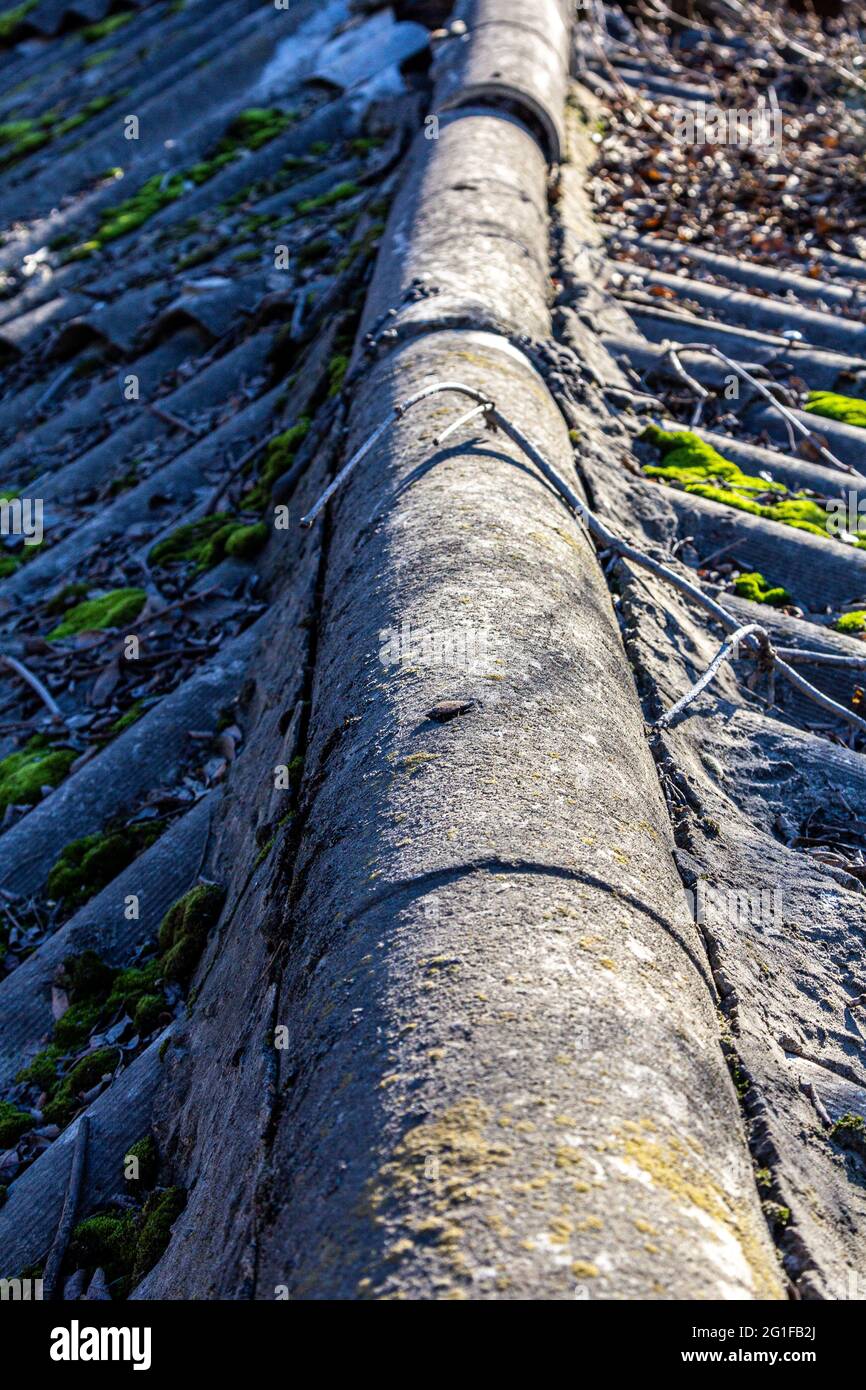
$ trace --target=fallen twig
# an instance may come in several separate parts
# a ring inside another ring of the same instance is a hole
[[[43,1300],[48,1301],[53,1299],[72,1229],[80,1195],[85,1166],[89,1126],[87,1115],[82,1115],[78,1124],[67,1191],[57,1232],[46,1262],[43,1275]]]
[[[167,410],[151,402],[147,408],[154,416],[169,426],[182,430],[194,438],[199,438],[199,431],[185,421],[176,416]]]
[[[681,713],[713,679],[718,672],[723,662],[735,654],[738,646],[747,636],[754,635],[761,639],[765,653],[770,657],[771,653],[768,633],[759,624],[751,623],[738,628],[723,644],[714,658],[701,676],[693,685],[653,726],[656,731],[671,726]]]
[[[16,658],[7,654],[0,654],[0,658],[8,668],[12,671],[30,687],[49,711],[54,719],[61,722],[65,722],[60,708],[43,683]]]

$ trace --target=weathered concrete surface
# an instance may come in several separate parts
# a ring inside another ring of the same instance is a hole
[[[410,153],[400,192],[392,208],[362,320],[362,332],[375,332],[383,326],[402,334],[417,334],[432,325],[485,327],[504,334],[524,332],[543,337],[550,330],[547,308],[548,267],[546,222],[547,172],[543,155],[530,133],[516,120],[471,110],[444,118],[436,142],[420,133]],[[427,291],[422,298],[411,298],[415,284]]]
[[[256,1293],[266,1299],[285,1284],[293,1297],[568,1297],[587,1280],[598,1297],[778,1297],[782,1289],[754,1187],[732,1087],[718,1046],[714,994],[699,935],[683,925],[668,826],[608,596],[592,549],[559,500],[502,437],[459,436],[438,450],[434,436],[462,407],[440,396],[401,421],[337,500],[326,580],[305,779],[307,819],[287,918],[287,968],[278,1012],[292,1038],[281,1072],[285,1103],[274,1141]],[[428,380],[456,378],[491,393],[560,470],[570,463],[568,435],[543,382],[514,351],[488,335],[443,333],[400,348],[358,387],[349,446],[359,442],[389,407]],[[441,700],[473,700],[467,714],[441,725],[426,715]],[[417,653],[383,664],[391,633],[421,643]]]
[[[434,107],[439,111],[475,103],[518,110],[537,130],[549,162],[559,163],[564,142],[564,104],[569,55],[570,6],[566,0],[538,0],[530,7],[521,0],[458,0],[453,16],[465,24],[468,32],[459,32],[439,45],[436,53]]]

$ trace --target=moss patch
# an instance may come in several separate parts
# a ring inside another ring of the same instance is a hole
[[[6,1101],[0,1101],[0,1149],[6,1149],[11,1147],[17,1142],[21,1135],[34,1126],[34,1121],[31,1115]]]
[[[158,1174],[159,1159],[156,1144],[152,1136],[148,1135],[133,1144],[127,1152],[126,1159],[133,1158],[137,1161],[138,1178],[126,1178],[127,1183],[135,1190],[150,1189],[155,1185]]]
[[[134,18],[134,11],[124,11],[84,27],[81,31],[81,36],[86,43],[94,43],[109,36],[128,23]]]
[[[43,606],[46,613],[52,616],[61,614],[71,607],[74,603],[85,598],[93,586],[86,582],[79,581],[64,585],[59,591],[46,600]]]
[[[866,630],[866,610],[855,610],[842,615],[833,624],[836,631],[849,634],[858,634]]]
[[[110,727],[110,732],[113,736],[121,733],[131,726],[140,718],[144,711],[144,705],[142,700],[138,698],[130,707],[127,711],[116,719]]]
[[[17,28],[35,7],[37,0],[23,0],[19,4],[3,11],[0,15],[0,41],[8,40]]]
[[[161,827],[152,822],[105,833],[97,833],[76,839],[66,846],[50,871],[47,880],[47,890],[50,898],[63,900],[67,908],[75,907],[86,901],[109,883],[158,837]]]
[[[137,1285],[162,1256],[170,1240],[171,1228],[186,1205],[186,1192],[180,1187],[171,1187],[149,1195],[141,1211],[121,1211],[107,1210],[90,1216],[75,1227],[71,1236],[65,1264],[67,1269],[83,1268],[90,1272],[102,1267],[114,1298],[123,1298]],[[133,1149],[152,1144],[152,1140],[141,1140]]]
[[[114,1074],[120,1054],[118,1048],[108,1047],[98,1049],[81,1059],[67,1074],[43,1109],[43,1116],[46,1122],[64,1126],[72,1120],[82,1104],[82,1095],[96,1085],[104,1074]]]
[[[808,394],[805,410],[810,413],[836,420],[857,427],[866,428],[866,400],[842,395],[828,391],[813,391]]]
[[[65,258],[69,260],[83,259],[99,251],[107,243],[126,235],[135,230],[182,196],[190,186],[200,186],[209,181],[222,169],[233,162],[246,150],[256,150],[282,132],[294,118],[294,114],[275,108],[250,108],[239,113],[227,128],[225,134],[210,153],[184,171],[153,175],[134,194],[104,211],[93,236],[67,252]]]
[[[120,98],[120,91],[93,98],[78,110],[65,117],[56,110],[52,110],[38,117],[17,119],[0,124],[0,168],[7,167],[33,152],[83,125],[92,117],[106,109]]]
[[[48,635],[48,641],[60,640],[87,631],[95,631],[124,626],[135,619],[141,611],[147,599],[146,591],[137,587],[114,590],[96,598],[84,601],[68,611],[61,622]]]
[[[303,416],[290,428],[274,436],[265,447],[257,481],[242,501],[242,508],[252,510],[266,505],[276,481],[286,473],[294,462],[298,449],[309,431],[311,422],[309,417]]]
[[[696,434],[689,431],[667,431],[650,424],[639,438],[656,446],[662,453],[662,465],[644,465],[645,473],[693,494],[830,539],[826,527],[826,512],[822,506],[802,493],[789,494],[783,484],[746,474],[733,462],[725,458]],[[780,500],[769,503],[755,501],[755,495],[780,494]]]
[[[792,602],[791,597],[783,587],[772,587],[760,572],[741,573],[734,582],[733,587],[736,594],[751,601],[776,607],[786,606]]]
[[[297,210],[302,216],[325,209],[355,196],[361,192],[360,186],[351,181],[343,181],[325,193],[300,201],[297,206]]]
[[[150,1197],[144,1207],[132,1273],[133,1288],[157,1262],[161,1257],[168,1245],[173,1224],[178,1218],[186,1205],[186,1194],[182,1188],[172,1187]]]
[[[196,573],[208,570],[228,555],[246,558],[252,556],[260,550],[268,538],[267,528],[261,523],[243,523],[226,513],[217,513],[183,525],[155,545],[148,556],[151,565],[192,564]]]
[[[41,798],[41,787],[46,786],[55,787],[66,777],[72,764],[79,755],[75,750],[50,745],[41,736],[34,736],[23,750],[10,754],[0,761],[0,811],[9,805],[35,805]]]
[[[218,918],[225,897],[224,890],[216,884],[200,884],[193,888],[169,909],[161,924],[159,932],[159,945],[162,952],[162,967],[166,978],[188,985],[201,956],[210,930]]]
[[[852,1113],[846,1113],[834,1124],[829,1132],[829,1137],[837,1144],[866,1158],[866,1119],[862,1116]]]

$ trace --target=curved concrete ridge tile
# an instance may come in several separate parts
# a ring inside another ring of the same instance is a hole
[[[565,18],[569,8],[556,0],[537,0],[530,8],[519,0],[462,0],[455,8],[455,18],[463,22],[466,31],[452,29],[436,51],[434,105],[436,111],[479,103],[517,110],[541,131],[545,154],[551,165],[560,161],[564,144],[564,120],[565,87],[569,56],[570,21]]]
[[[259,1297],[286,1283],[295,1297],[442,1297],[454,1289],[478,1297],[567,1298],[584,1281],[601,1297],[778,1297],[781,1288],[716,1030],[713,995],[697,932],[683,923],[669,831],[616,623],[594,554],[577,524],[512,444],[497,434],[435,448],[435,436],[461,407],[443,395],[401,420],[336,502],[307,755],[311,808],[296,867],[293,930],[279,1018],[304,1017],[285,1063],[297,1077],[274,1141],[272,1185],[285,1195],[259,1239]],[[523,358],[490,334],[444,332],[402,344],[357,386],[350,447],[364,437],[391,404],[434,379],[462,379],[501,403],[552,464],[567,474],[572,456],[565,426],[542,381]],[[443,726],[426,716],[441,699],[473,701],[469,713]]]
[[[520,122],[483,111],[460,112],[443,119],[436,141],[419,134],[408,157],[405,176],[390,214],[362,319],[361,332],[375,334],[384,327],[389,335],[416,334],[435,327],[485,327],[505,335],[524,331],[542,339],[551,328],[547,305],[546,166],[537,142]]]

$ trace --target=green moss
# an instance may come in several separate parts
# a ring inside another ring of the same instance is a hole
[[[110,727],[110,734],[115,735],[121,733],[134,724],[141,716],[144,711],[144,707],[143,700],[137,699],[124,714],[114,721]]]
[[[223,557],[225,541],[233,528],[233,523],[228,513],[216,513],[182,525],[154,545],[148,557],[152,565],[161,566],[178,563],[193,564],[197,571],[207,570]]]
[[[51,746],[36,736],[29,741],[23,750],[9,755],[0,761],[0,811],[9,805],[35,805],[41,798],[41,788],[45,786],[56,787],[65,777],[79,755],[75,750]]]
[[[138,1163],[138,1179],[125,1179],[134,1190],[149,1189],[155,1185],[158,1174],[159,1158],[156,1145],[152,1136],[147,1135],[132,1145],[125,1156],[127,1159],[131,1157],[136,1159]]]
[[[24,118],[0,124],[0,168],[8,166],[36,150],[85,124],[92,116],[99,113],[115,102],[120,96],[119,92],[93,98],[77,111],[63,118],[57,110],[50,111],[37,118]]]
[[[227,131],[227,139],[235,141],[246,149],[255,150],[277,137],[295,120],[295,113],[277,108],[247,108],[233,120]]]
[[[128,23],[134,18],[134,11],[124,11],[84,27],[80,32],[82,37],[86,43],[94,43],[109,36]]]
[[[791,1216],[790,1208],[771,1200],[764,1200],[761,1205],[767,1219],[772,1228],[783,1228],[789,1223]]]
[[[169,909],[160,926],[159,944],[162,955],[161,962],[166,978],[188,985],[201,956],[210,930],[218,918],[224,899],[224,890],[216,884],[200,884],[193,888]]]
[[[783,484],[746,474],[733,462],[725,458],[697,435],[689,431],[667,431],[650,424],[639,438],[660,448],[663,462],[659,465],[644,465],[644,472],[651,477],[657,477],[690,493],[815,534],[829,540],[826,528],[826,512],[821,505],[801,493],[789,495]],[[780,500],[770,503],[758,503],[751,494],[775,493],[781,494]]]
[[[161,962],[155,959],[142,966],[130,967],[119,972],[115,978],[106,1002],[106,1013],[113,1013],[122,1008],[128,1015],[134,1015],[142,998],[155,995],[157,985],[163,975]]]
[[[121,1292],[126,1292],[136,1256],[138,1236],[135,1215],[129,1212],[96,1214],[79,1223],[72,1232],[67,1256],[69,1268],[103,1269],[109,1283],[121,1282]]]
[[[125,626],[137,617],[144,605],[147,597],[145,590],[138,588],[126,588],[112,591],[79,604],[68,611],[59,625],[48,634],[48,641],[61,640],[79,633]]]
[[[209,569],[227,556],[246,558],[258,552],[268,539],[267,527],[260,523],[249,524],[235,520],[226,513],[218,513],[181,526],[154,546],[148,557],[152,565],[193,564],[196,574]]]
[[[261,463],[257,482],[243,500],[243,506],[250,509],[266,506],[276,481],[290,468],[295,459],[298,448],[308,433],[311,421],[309,417],[303,416],[295,425],[275,436],[266,445]]]
[[[805,411],[861,428],[866,428],[866,400],[847,396],[828,391],[813,391],[808,394]]]
[[[20,565],[20,561],[14,557],[4,555],[0,557],[0,579],[5,578],[16,572]]]
[[[866,1158],[866,1119],[861,1115],[849,1112],[843,1115],[832,1127],[829,1132],[830,1139],[846,1149],[857,1153],[862,1157]]]
[[[200,246],[195,248],[177,261],[176,270],[180,271],[187,270],[214,258],[232,242],[228,236],[220,235],[207,241]],[[257,258],[261,253],[256,251],[254,254]]]
[[[359,194],[361,190],[357,184],[351,181],[343,181],[330,190],[322,194],[300,201],[297,206],[297,211],[303,216],[329,207]]]
[[[63,971],[71,998],[78,1000],[104,999],[111,988],[116,972],[102,961],[95,951],[88,949],[78,954],[65,959],[63,963]]]
[[[383,137],[366,137],[356,137],[349,141],[350,149],[357,155],[364,155],[377,148],[381,147],[384,142]]]
[[[156,838],[159,828],[146,824],[132,828],[85,836],[71,842],[66,846],[48,874],[46,890],[52,899],[62,899],[67,909],[77,906],[88,900],[109,883],[124,869]]]
[[[137,1285],[144,1276],[158,1261],[169,1244],[171,1229],[186,1205],[186,1194],[182,1188],[173,1187],[148,1198],[142,1213],[142,1223],[138,1237],[132,1273],[132,1286]]]
[[[118,47],[111,47],[89,56],[84,60],[83,67],[87,71],[101,66],[115,58],[122,50]]]
[[[5,1101],[0,1101],[0,1149],[11,1148],[25,1132],[33,1127],[35,1122],[30,1114]]]
[[[65,1050],[70,1051],[85,1044],[94,1030],[103,1012],[103,1004],[83,1001],[71,1005],[55,1023],[53,1033],[54,1043]]]
[[[37,1053],[28,1065],[17,1074],[16,1081],[23,1084],[35,1085],[42,1091],[49,1093],[57,1082],[57,1065],[60,1058],[63,1054],[63,1049],[54,1043]]]
[[[343,354],[337,354],[331,358],[328,364],[329,390],[327,394],[331,397],[338,395],[341,390],[349,363],[349,357]]]
[[[304,267],[315,263],[332,252],[332,244],[327,239],[319,238],[305,244],[300,249],[297,255],[298,266]]]
[[[269,534],[268,527],[263,523],[256,523],[248,525],[237,525],[225,539],[225,554],[240,559],[252,558],[263,548],[267,541]]]
[[[791,597],[784,588],[770,586],[764,576],[758,572],[741,573],[734,582],[734,590],[737,595],[757,603],[778,607],[786,606],[792,602]]]
[[[67,1074],[43,1109],[43,1116],[46,1122],[66,1126],[81,1107],[80,1095],[95,1086],[104,1074],[116,1071],[119,1049],[109,1047],[98,1049],[80,1060]]]
[[[22,0],[22,2],[0,13],[0,41],[8,40],[27,16],[35,7],[37,0]]]
[[[67,1253],[66,1268],[92,1271],[99,1267],[103,1269],[115,1297],[124,1297],[158,1261],[169,1243],[172,1227],[186,1205],[186,1194],[182,1188],[172,1187],[150,1195],[139,1213],[125,1210],[97,1212],[79,1223],[72,1232]],[[137,1142],[129,1152],[138,1158],[141,1165],[138,1188],[150,1187],[155,1181],[158,1156],[152,1139],[148,1137]]]
[[[866,630],[866,610],[856,610],[841,615],[833,624],[836,631],[849,634],[857,634]]]
[[[146,1036],[155,1030],[159,1023],[160,1017],[166,1010],[166,1002],[162,995],[148,994],[141,996],[136,1007],[133,1020],[137,1033],[142,1036]]]

